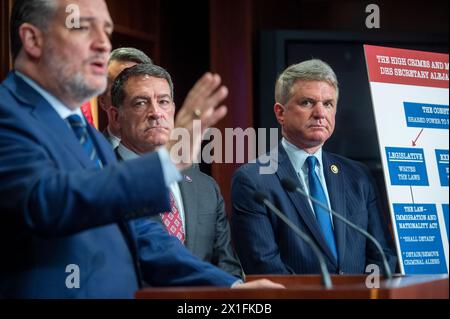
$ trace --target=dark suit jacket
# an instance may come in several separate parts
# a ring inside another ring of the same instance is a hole
[[[179,184],[180,190],[182,197],[185,215],[186,239],[185,245],[190,251],[203,260],[210,262],[215,265],[233,275],[241,278],[243,277],[242,270],[231,243],[231,238],[230,229],[224,206],[224,201],[217,184],[211,177],[203,173],[197,168],[191,168],[183,172],[184,178]]]
[[[281,143],[276,151],[271,155],[278,164],[277,173],[265,175],[259,174],[260,162],[243,165],[235,174],[232,183],[232,199],[233,205],[232,228],[236,249],[245,272],[249,274],[283,274],[294,273],[299,274],[320,273],[319,264],[310,247],[274,214],[253,199],[256,191],[265,193],[270,201],[282,211],[287,217],[316,242],[324,255],[329,269],[331,273],[341,273],[360,274],[365,272],[366,265],[376,263],[383,269],[380,257],[374,245],[359,233],[350,228],[338,219],[333,217],[334,229],[339,260],[337,265],[326,243],[308,201],[301,194],[285,192],[280,181],[285,178],[298,181],[297,175]],[[323,151],[323,164],[331,208],[370,233],[380,242],[387,256],[391,269],[395,271],[396,256],[392,248],[392,241],[378,207],[376,189],[367,169],[360,163]],[[340,169],[337,174],[332,173],[330,167],[334,164]]]
[[[196,258],[175,239],[168,236],[160,224],[141,217],[148,216],[151,212],[168,210],[169,206],[168,193],[157,154],[149,154],[136,160],[117,164],[114,154],[103,136],[90,127],[88,129],[105,167],[98,171],[84,151],[73,132],[41,95],[12,72],[0,86],[0,248],[2,257],[0,265],[0,297],[24,298],[107,297],[123,298],[132,297],[138,286],[138,276],[140,272],[147,282],[156,285],[208,285],[230,286],[236,278]],[[73,264],[79,266],[80,288],[67,289],[66,280],[71,273],[67,273],[66,267]]]

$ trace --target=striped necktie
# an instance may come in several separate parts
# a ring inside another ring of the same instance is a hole
[[[85,123],[79,115],[74,114],[67,117],[67,120],[83,148],[91,161],[95,162],[95,163],[98,168],[102,168],[103,165],[98,155],[96,150],[92,139],[88,131]]]
[[[338,257],[336,245],[330,216],[329,212],[313,202],[313,206],[316,217],[326,241],[337,262]],[[316,173],[315,168],[317,164],[317,158],[313,156],[309,156],[307,159],[308,168],[308,176],[310,195],[317,200],[321,202],[324,206],[328,207],[328,202],[326,197],[325,192],[319,179]]]

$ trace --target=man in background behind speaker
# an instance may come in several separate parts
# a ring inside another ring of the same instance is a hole
[[[107,87],[104,93],[98,97],[98,104],[107,115],[107,125],[103,131],[103,133],[114,149],[120,144],[120,132],[117,121],[113,117],[110,109],[112,105],[111,100],[111,86],[118,74],[124,69],[140,63],[153,63],[150,57],[140,50],[130,47],[121,47],[113,50],[109,56],[108,65],[108,78]]]
[[[164,224],[169,233],[177,237],[190,251],[203,260],[208,262],[237,277],[243,278],[241,267],[231,244],[231,238],[229,225],[225,211],[224,202],[219,187],[213,178],[201,172],[198,167],[194,166],[182,172],[183,180],[170,185],[173,204],[171,212],[163,212],[151,218]],[[149,64],[140,64],[123,71],[115,80],[111,90],[113,106],[111,110],[119,124],[122,138],[120,143],[116,150],[119,159],[126,160],[137,158],[148,152],[152,152],[167,143],[174,126],[174,119],[175,109],[173,84],[169,73],[164,69],[158,66]]]

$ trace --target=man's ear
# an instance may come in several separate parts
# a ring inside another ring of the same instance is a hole
[[[282,104],[278,103],[275,103],[274,106],[274,112],[277,120],[280,125],[282,125],[284,122],[284,116],[285,108]]]
[[[97,97],[97,102],[99,106],[100,106],[103,111],[107,112],[106,99],[105,94],[101,94],[101,95]]]
[[[42,55],[42,51],[43,45],[44,40],[43,33],[40,29],[29,23],[23,23],[19,28],[19,35],[21,39],[22,43],[22,48],[26,54],[30,56],[35,59],[39,59]]]
[[[114,106],[110,106],[106,111],[108,114],[108,119],[114,127],[120,128],[119,114],[120,112],[118,108]]]

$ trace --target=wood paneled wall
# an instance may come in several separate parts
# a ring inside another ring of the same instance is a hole
[[[114,22],[114,32],[112,40],[113,48],[128,46],[139,48],[147,54],[158,64],[160,59],[159,55],[160,51],[159,46],[160,41],[159,37],[160,33],[160,0],[148,0],[144,1],[140,0],[107,0],[108,7],[112,18]]]
[[[210,46],[211,70],[220,74],[224,84],[229,88],[229,96],[225,102],[228,108],[228,113],[225,119],[219,122],[217,126],[225,139],[225,128],[240,128],[245,129],[253,126],[253,58],[252,51],[253,17],[252,12],[253,0],[210,0]],[[222,163],[212,163],[211,173],[220,186],[226,205],[227,211],[231,212],[231,178],[234,172],[243,163],[225,163],[225,140],[223,139]],[[251,160],[245,154],[245,162]]]
[[[12,63],[10,55],[10,47],[9,34],[10,30],[9,25],[9,19],[10,13],[12,8],[13,0],[2,0],[0,3],[0,37],[1,35],[0,44],[0,82],[4,79],[11,68],[12,67]]]

